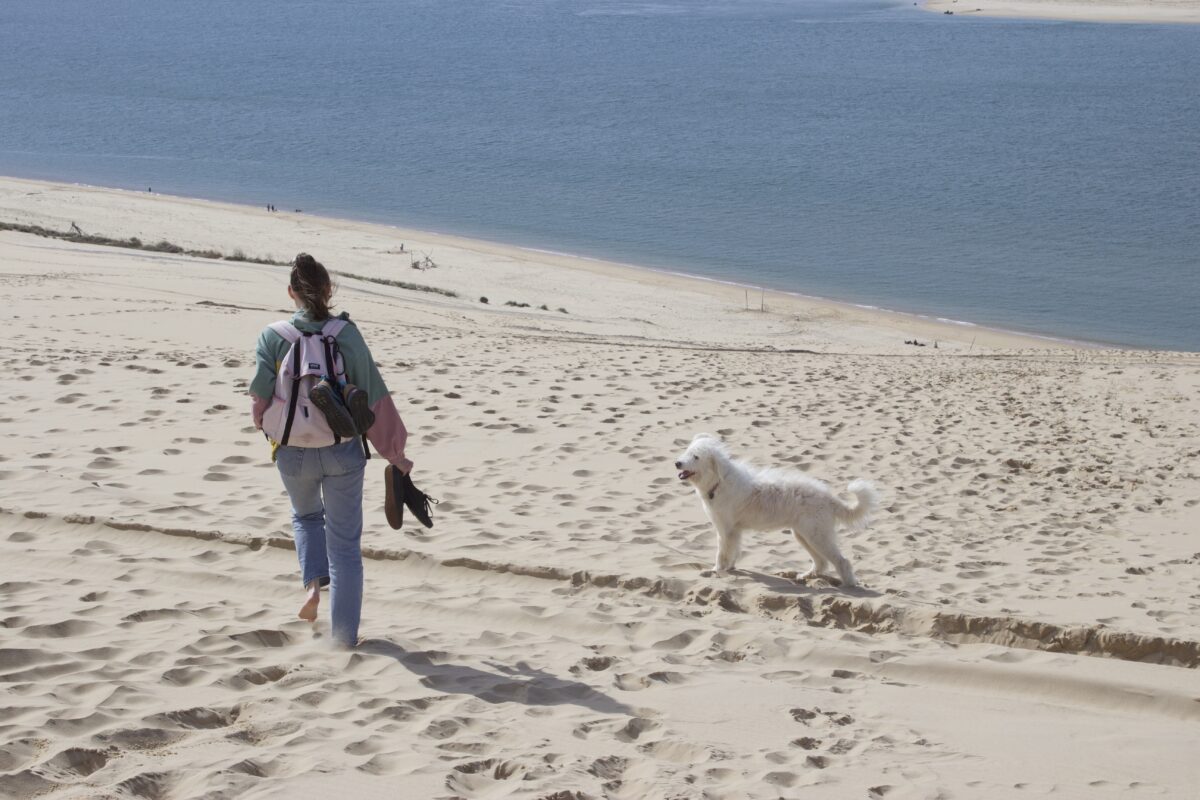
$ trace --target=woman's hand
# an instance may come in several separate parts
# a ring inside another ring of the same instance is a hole
[[[401,458],[391,462],[402,474],[409,474],[413,468],[414,464],[410,459],[405,458]]]

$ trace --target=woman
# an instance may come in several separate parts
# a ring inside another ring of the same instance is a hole
[[[273,440],[274,457],[291,502],[294,536],[306,598],[299,612],[300,619],[316,621],[322,585],[330,585],[332,636],[338,643],[352,647],[357,643],[363,584],[361,549],[363,480],[366,456],[361,438],[349,438],[339,443],[320,447],[282,446]],[[294,258],[287,292],[298,308],[290,323],[302,333],[318,333],[332,319],[347,321],[335,339],[345,365],[345,381],[365,392],[374,420],[366,436],[380,455],[406,475],[414,465],[405,456],[407,432],[367,346],[346,311],[335,318],[329,313],[333,287],[326,268],[305,252]],[[255,426],[262,430],[264,417],[276,394],[276,380],[291,343],[270,326],[261,333],[256,348],[256,373],[249,387]]]

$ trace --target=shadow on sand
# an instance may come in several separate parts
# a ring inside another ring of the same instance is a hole
[[[470,666],[435,662],[424,652],[406,650],[398,644],[382,639],[369,639],[361,642],[356,649],[357,653],[390,657],[418,676],[422,685],[441,692],[472,695],[489,703],[515,702],[533,706],[576,705],[601,713],[635,716],[633,709],[583,683],[562,679],[521,662],[514,666],[492,664],[495,673]]]
[[[739,569],[734,571],[736,575],[748,578],[779,594],[813,596],[835,595],[858,598],[874,598],[884,596],[881,592],[865,587],[844,588],[825,578],[819,578],[806,582],[784,575],[767,573],[750,570]]]

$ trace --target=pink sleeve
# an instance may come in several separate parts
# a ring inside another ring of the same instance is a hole
[[[255,427],[261,430],[263,422],[264,413],[271,403],[272,398],[261,398],[251,393],[252,403],[252,415]]]
[[[405,449],[408,433],[390,395],[384,394],[371,408],[376,420],[367,433],[368,439],[378,453],[389,462],[407,472],[413,466],[405,457]]]

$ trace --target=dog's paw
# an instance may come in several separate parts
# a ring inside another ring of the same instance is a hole
[[[823,575],[822,577],[833,586],[845,590],[852,590],[862,588],[856,579],[852,579],[848,581],[843,580],[839,575]]]
[[[726,574],[724,571],[714,567],[713,568],[701,570],[700,575],[703,577],[722,577]]]

